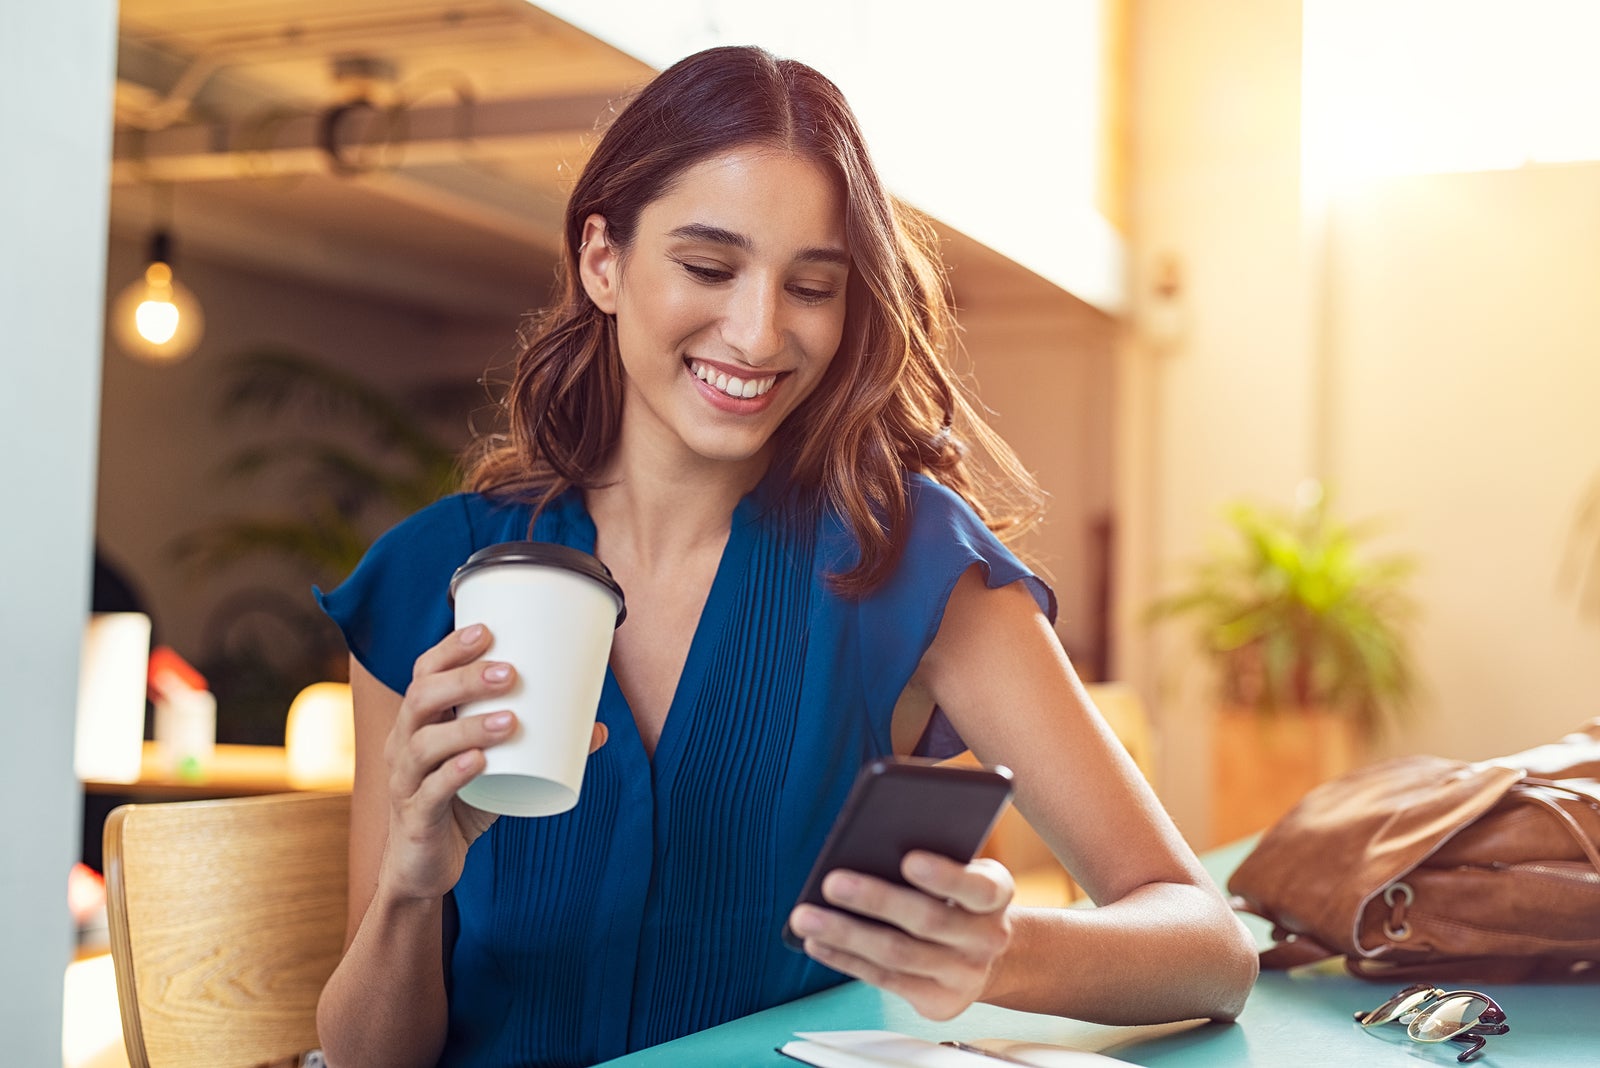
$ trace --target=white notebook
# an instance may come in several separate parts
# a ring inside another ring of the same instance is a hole
[[[1052,1045],[997,1039],[978,1040],[959,1048],[893,1032],[865,1031],[800,1032],[777,1052],[816,1068],[885,1068],[889,1066],[910,1066],[914,1068],[996,1068],[1005,1063],[1042,1068],[1098,1068],[1125,1063],[1101,1054]]]

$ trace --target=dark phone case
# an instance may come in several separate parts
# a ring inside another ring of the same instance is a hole
[[[823,900],[820,885],[827,872],[840,868],[871,875],[899,885],[907,885],[899,870],[902,857],[911,850],[926,850],[963,862],[973,859],[998,820],[1013,791],[1009,769],[943,765],[918,759],[899,758],[873,761],[862,768],[797,900],[833,908]],[[785,923],[782,939],[793,949],[801,950],[801,941]]]

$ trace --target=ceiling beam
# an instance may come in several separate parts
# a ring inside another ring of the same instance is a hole
[[[440,184],[448,176],[379,171],[354,177],[364,189],[397,203],[538,248],[551,255],[560,252],[563,215],[558,204],[553,211],[540,204],[531,191],[524,189],[519,203],[506,203],[504,197],[493,195],[495,187],[487,183],[478,185],[469,191]]]
[[[512,159],[558,152],[596,130],[598,118],[608,113],[615,100],[609,93],[511,99],[388,111],[361,105],[318,112],[267,112],[250,121],[182,125],[154,131],[117,130],[113,146],[112,184],[200,181],[316,173],[359,173],[411,165]]]
[[[164,129],[192,112],[209,118],[246,114],[262,99],[262,87],[244,71],[248,65],[312,58],[325,62],[341,54],[378,55],[424,46],[469,48],[540,37],[555,20],[534,6],[513,10],[483,5],[376,15],[331,11],[284,20],[276,16],[268,9],[223,14],[221,31],[193,33],[186,20],[157,19],[154,24],[124,15],[118,41],[118,81],[143,90],[142,106],[128,121],[145,129]]]

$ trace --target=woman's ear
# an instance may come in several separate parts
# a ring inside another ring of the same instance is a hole
[[[608,243],[606,235],[606,219],[598,214],[592,214],[585,221],[577,257],[579,277],[585,291],[592,301],[604,314],[615,314],[617,305],[617,283],[620,264],[616,249]]]

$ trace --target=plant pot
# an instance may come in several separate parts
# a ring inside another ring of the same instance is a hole
[[[1319,707],[1281,709],[1267,714],[1250,707],[1228,706],[1217,710],[1213,734],[1212,843],[1223,844],[1265,829],[1282,816],[1313,788],[1353,769],[1365,759],[1366,740],[1355,721],[1342,713]]]

